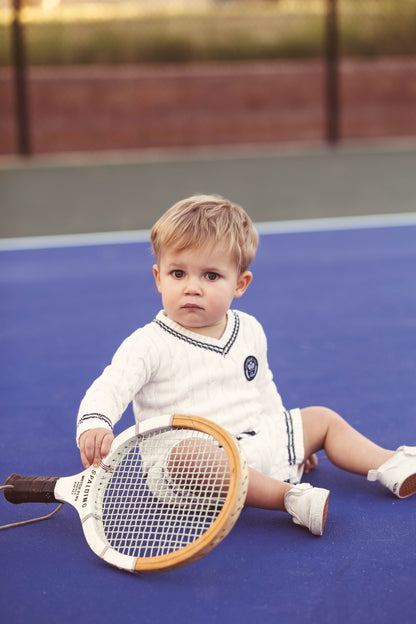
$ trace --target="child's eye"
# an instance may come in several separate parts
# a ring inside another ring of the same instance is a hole
[[[205,276],[208,281],[214,281],[218,279],[219,277],[219,275],[217,273],[213,272],[207,272]]]
[[[184,272],[181,270],[173,270],[171,273],[176,279],[180,279],[184,276]]]

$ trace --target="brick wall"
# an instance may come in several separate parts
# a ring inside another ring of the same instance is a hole
[[[137,149],[159,147],[226,145],[243,143],[320,142],[325,139],[324,68],[320,61],[302,62],[291,61],[190,65],[30,68],[29,85],[32,147],[35,153],[102,150]],[[416,59],[381,59],[373,61],[347,61],[342,63],[342,138],[362,138],[416,136]],[[13,108],[13,86],[11,69],[0,69],[0,154],[15,153],[16,136]]]

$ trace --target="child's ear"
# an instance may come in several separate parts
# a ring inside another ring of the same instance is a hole
[[[249,271],[245,271],[239,276],[235,292],[234,297],[237,298],[241,297],[245,292],[252,280],[253,276],[251,272]]]
[[[161,292],[160,274],[159,269],[157,264],[156,264],[154,265],[153,266],[153,273],[157,289],[160,294]]]

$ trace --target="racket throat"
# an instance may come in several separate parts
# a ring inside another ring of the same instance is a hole
[[[81,518],[91,511],[91,494],[93,493],[95,484],[97,478],[98,470],[92,466],[87,470],[80,473],[74,476],[62,477],[57,481],[55,489],[55,496],[57,500],[69,503],[77,510]]]

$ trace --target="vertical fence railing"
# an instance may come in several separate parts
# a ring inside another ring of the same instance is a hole
[[[325,86],[326,118],[326,140],[330,145],[334,145],[338,143],[340,139],[340,107],[339,84],[339,38],[338,25],[337,0],[326,0],[325,54],[326,82]]]
[[[27,69],[25,45],[23,27],[21,18],[22,4],[21,0],[13,0],[12,38],[11,36],[12,48],[12,57],[14,76],[15,110],[17,141],[17,151],[20,156],[28,156],[32,153],[30,137],[30,122],[28,94]]]

